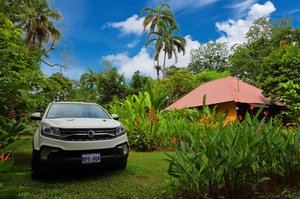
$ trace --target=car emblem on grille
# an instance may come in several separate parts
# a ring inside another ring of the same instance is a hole
[[[90,138],[94,138],[94,136],[95,134],[93,130],[89,130],[87,133],[87,136]]]

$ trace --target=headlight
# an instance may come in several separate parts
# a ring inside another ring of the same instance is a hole
[[[122,125],[116,128],[116,136],[117,136],[121,135],[125,133],[125,127],[124,129],[123,125]]]
[[[42,126],[42,130],[41,134],[48,137],[56,138],[60,139],[61,137],[61,136],[59,128],[53,127],[52,127],[48,124],[44,123]]]

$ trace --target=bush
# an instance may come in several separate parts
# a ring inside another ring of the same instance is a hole
[[[165,106],[167,101],[167,97],[168,93],[159,89],[157,84],[151,80],[147,80],[144,90],[147,90],[144,92],[139,92],[138,95],[133,95],[126,98],[124,102],[120,102],[114,103],[109,105],[111,113],[117,113],[124,125],[129,139],[130,147],[135,150],[140,151],[152,151],[157,149],[160,145],[163,139],[159,131],[160,130],[162,111]]]
[[[3,183],[3,182],[8,181],[14,178],[16,174],[17,175],[21,175],[20,174],[8,173],[8,172],[11,168],[13,165],[13,160],[12,158],[13,150],[22,143],[26,142],[26,140],[22,140],[17,138],[17,136],[27,132],[27,130],[26,126],[22,121],[8,120],[7,118],[1,117],[0,118],[0,182],[1,180],[0,187],[0,198],[12,198],[16,197],[17,194],[26,190],[22,188],[15,188],[5,187]]]
[[[209,122],[193,128],[187,127],[189,139],[185,140],[181,140],[174,146],[175,154],[169,156],[169,174],[175,178],[172,184],[174,195],[182,196],[185,198],[218,198],[222,197],[229,198],[251,198],[255,197],[256,190],[260,183],[270,179],[275,180],[279,179],[289,183],[295,182],[299,173],[300,153],[299,139],[300,133],[299,128],[291,130],[282,130],[281,122],[275,119],[265,121],[265,117],[261,121],[257,119],[260,112],[253,118],[248,114],[243,122],[226,123],[223,116],[218,116],[208,115],[205,117]]]
[[[159,142],[158,132],[159,126],[159,116],[160,112],[153,106],[150,96],[148,92],[139,92],[139,95],[134,95],[126,98],[125,102],[121,102],[117,104],[110,105],[110,112],[119,114],[121,120],[125,127],[129,140],[131,148],[138,151],[148,151],[155,150]]]

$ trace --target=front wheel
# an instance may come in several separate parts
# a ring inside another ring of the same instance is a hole
[[[118,162],[115,166],[116,168],[121,170],[126,169],[127,165],[127,158],[124,158],[126,159],[121,159],[123,160],[119,161]]]
[[[31,168],[31,177],[32,179],[36,179],[41,177],[41,167],[40,162],[39,155],[38,151],[34,150],[32,152]]]

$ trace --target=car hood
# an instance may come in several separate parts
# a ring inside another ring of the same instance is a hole
[[[43,119],[43,123],[46,123],[50,125],[51,126],[61,128],[113,128],[117,127],[121,125],[121,123],[113,119],[107,119],[89,118],[57,118],[53,119]]]

